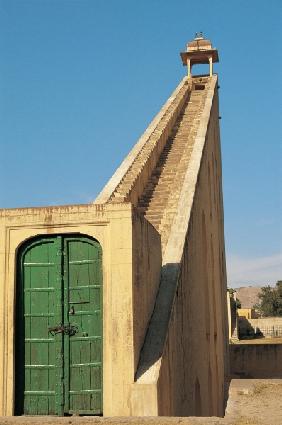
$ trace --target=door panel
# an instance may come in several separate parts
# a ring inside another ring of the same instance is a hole
[[[102,414],[102,291],[102,252],[98,242],[85,237],[56,236],[48,238],[40,238],[25,245],[19,254],[17,288],[16,343],[16,390],[15,399],[16,403],[15,414],[37,415],[75,413]],[[48,332],[48,328],[59,326],[58,333]]]
[[[58,319],[60,312],[57,307],[56,299],[60,265],[57,260],[58,240],[52,239],[43,239],[27,247],[21,255],[21,263],[19,269],[20,277],[18,281],[17,302],[17,336],[16,365],[17,386],[16,397],[16,407],[20,409],[21,413],[29,415],[40,414],[55,414],[58,397],[55,390],[56,374],[56,369],[61,370],[62,366],[56,357],[56,351],[62,342],[59,336],[55,342],[55,338],[48,333],[48,328]]]
[[[67,262],[68,296],[66,310],[68,310],[68,318],[70,326],[74,326],[79,331],[73,336],[69,336],[69,390],[65,397],[69,399],[69,412],[101,414],[102,398],[102,376],[101,372],[102,362],[101,354],[99,357],[95,356],[95,351],[101,353],[102,347],[101,293],[101,274],[102,266],[101,249],[98,243],[85,238],[75,239],[65,239],[65,249]]]

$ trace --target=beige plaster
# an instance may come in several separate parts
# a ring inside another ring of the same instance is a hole
[[[157,281],[160,265],[160,243],[159,236],[151,225],[142,223],[142,218],[134,219],[134,235],[141,242],[135,254],[140,255],[139,250],[146,252],[146,256],[155,260],[151,266],[151,274],[145,282],[136,271],[136,261],[133,257],[133,247],[132,243],[133,227],[132,208],[131,204],[117,204],[108,206],[94,205],[85,205],[7,210],[0,211],[0,274],[1,278],[0,289],[2,302],[0,306],[0,324],[1,328],[0,339],[0,415],[12,415],[14,406],[14,338],[15,270],[17,250],[24,241],[37,235],[80,233],[97,239],[101,244],[103,255],[103,370],[104,415],[129,414],[130,410],[127,402],[134,377],[136,358],[139,354],[137,341],[143,338],[152,307],[152,299],[149,287]],[[139,312],[143,319],[137,324],[133,317],[134,311],[133,301],[136,293],[138,287],[137,295],[146,297],[145,309],[147,313]],[[135,353],[132,348],[136,345]]]
[[[211,77],[209,92],[203,112],[199,119],[199,126],[178,206],[178,212],[173,223],[163,260],[161,284],[138,367],[136,384],[133,389],[132,410],[135,415],[144,415],[146,410],[151,415],[189,415],[197,413],[195,406],[195,379],[199,380],[201,403],[201,414],[223,415],[225,396],[224,392],[225,376],[228,372],[227,338],[226,279],[223,224],[223,210],[221,180],[221,165],[218,118],[217,77]],[[136,403],[138,393],[142,398],[145,386],[147,394],[151,391],[151,410],[147,405]],[[185,388],[185,393],[179,390]]]
[[[282,378],[282,344],[264,344],[260,343],[256,344],[230,344],[230,372],[232,377],[237,378],[250,378],[254,379],[277,378]]]

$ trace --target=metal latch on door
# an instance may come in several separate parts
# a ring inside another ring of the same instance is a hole
[[[78,326],[74,325],[62,325],[62,324],[57,326],[51,327],[48,328],[48,332],[53,336],[59,333],[64,333],[67,335],[72,336],[76,334],[79,331]]]

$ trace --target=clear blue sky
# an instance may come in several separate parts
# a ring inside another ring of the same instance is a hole
[[[86,203],[93,200],[185,73],[178,54],[197,31],[203,31],[219,50],[220,62],[216,67],[220,81],[221,132],[223,161],[226,248],[228,260],[229,284],[260,283],[282,278],[282,117],[281,113],[282,79],[281,29],[282,15],[282,0],[213,0],[194,1],[172,0],[0,0],[0,138],[1,144],[0,177],[1,185],[0,204],[3,208],[75,203]]]

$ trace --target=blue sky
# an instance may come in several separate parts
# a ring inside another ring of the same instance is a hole
[[[215,68],[219,75],[220,85],[221,132],[223,164],[226,247],[228,263],[228,281],[232,285],[273,283],[282,276],[282,154],[281,77],[282,63],[281,44],[282,0],[216,0],[212,1],[152,0],[0,0],[0,138],[1,148],[0,171],[0,207],[40,206],[53,204],[86,203],[94,199],[185,73],[178,54],[197,31],[203,31],[219,50],[220,62]]]

